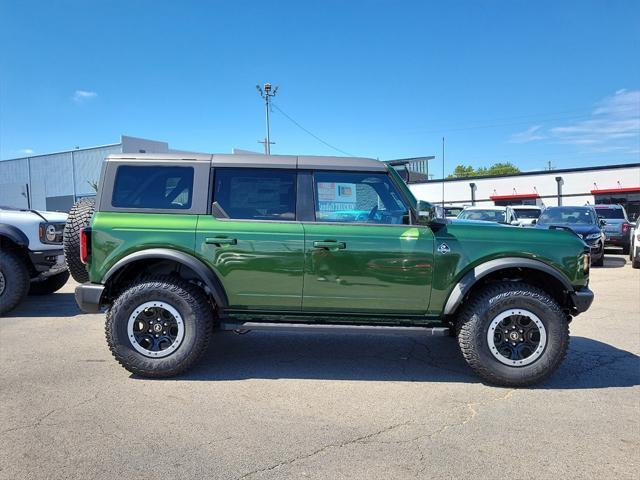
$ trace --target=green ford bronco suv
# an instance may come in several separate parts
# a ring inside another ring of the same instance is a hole
[[[300,156],[145,154],[112,156],[104,161],[95,208],[76,208],[70,216],[71,231],[79,230],[79,255],[86,268],[79,276],[86,282],[76,288],[76,298],[81,310],[94,313],[106,307],[106,338],[114,357],[129,371],[145,377],[165,377],[179,374],[194,364],[207,347],[214,328],[241,331],[261,329],[399,331],[457,336],[464,359],[486,382],[519,387],[546,379],[561,363],[568,346],[570,320],[591,305],[594,295],[588,288],[589,250],[579,237],[565,230],[526,229],[483,222],[450,221],[437,217],[433,205],[415,199],[394,169],[372,159]]]

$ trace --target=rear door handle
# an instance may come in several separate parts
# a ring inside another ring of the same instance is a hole
[[[237,239],[233,238],[221,237],[209,237],[205,238],[205,243],[209,244],[213,244],[217,246],[228,245],[236,245],[237,243]]]
[[[326,241],[313,241],[313,247],[317,249],[325,249],[329,250],[340,249],[346,249],[346,243],[332,240]]]

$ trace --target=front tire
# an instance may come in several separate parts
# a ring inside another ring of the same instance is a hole
[[[163,378],[175,376],[185,371],[193,365],[207,349],[213,326],[213,315],[212,308],[206,296],[200,288],[181,279],[167,276],[157,276],[137,282],[124,291],[115,301],[107,313],[106,324],[106,338],[112,354],[123,367],[132,373],[149,378]]]
[[[0,250],[0,316],[14,309],[25,297],[29,289],[30,280],[29,273],[27,266],[20,256],[13,252],[8,250]]]
[[[568,323],[564,314],[555,300],[542,290],[524,283],[506,282],[486,286],[471,298],[458,317],[458,339],[461,351],[466,361],[475,372],[488,383],[509,387],[522,387],[538,383],[546,379],[558,368],[566,353],[569,341],[569,332]]]
[[[30,295],[46,295],[54,293],[63,287],[67,282],[70,276],[69,271],[64,271],[51,276],[43,280],[31,282],[29,292]]]

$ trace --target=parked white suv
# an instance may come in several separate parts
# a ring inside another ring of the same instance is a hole
[[[7,313],[18,305],[28,293],[35,294],[47,294],[55,292],[65,284],[69,277],[65,262],[62,244],[63,234],[67,214],[63,213],[31,210],[19,210],[0,207],[0,315]]]

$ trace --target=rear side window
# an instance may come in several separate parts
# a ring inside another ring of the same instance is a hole
[[[166,209],[186,210],[191,208],[194,172],[192,167],[165,166],[118,166],[112,196],[112,206],[119,208]]]
[[[295,220],[296,196],[296,173],[290,170],[272,169],[226,168],[217,168],[215,174],[214,201],[218,203],[231,219],[266,220],[274,220],[291,221]]]

